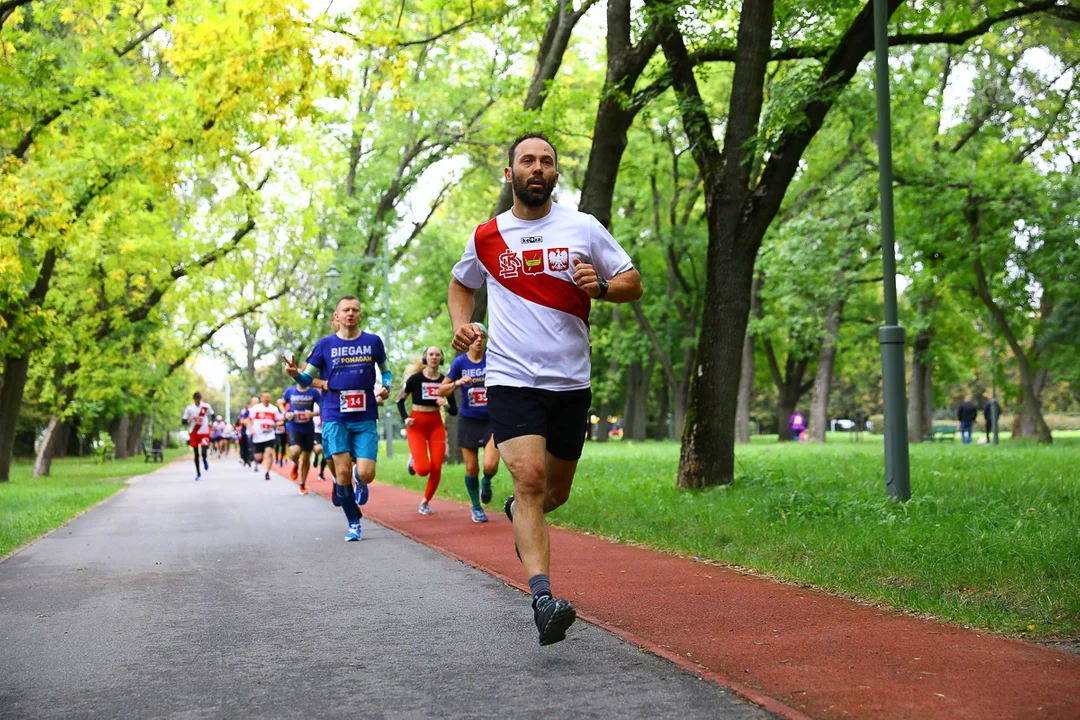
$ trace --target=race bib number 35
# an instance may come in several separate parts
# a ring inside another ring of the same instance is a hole
[[[347,391],[343,391],[339,393],[339,409],[341,413],[362,412],[366,410],[366,392],[362,390],[351,390]]]
[[[470,405],[475,406],[484,406],[488,405],[486,387],[478,387],[476,388],[470,388],[468,392]]]

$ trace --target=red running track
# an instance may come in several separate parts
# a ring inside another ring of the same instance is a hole
[[[845,718],[1080,718],[1080,655],[865,606],[845,599],[642,548],[612,542],[590,535],[552,528],[552,584],[558,596],[571,599],[581,617],[738,692],[754,702],[786,717]],[[510,522],[493,506],[488,524],[472,524],[467,505],[435,498],[431,517],[416,513],[421,494],[375,482],[364,516],[525,590],[528,584],[514,553]],[[317,480],[313,472],[307,487],[329,498],[331,482]]]

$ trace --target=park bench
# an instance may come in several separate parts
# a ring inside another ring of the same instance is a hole
[[[950,443],[954,441],[957,428],[956,424],[950,424],[946,425],[933,425],[931,432],[923,437],[923,441],[940,442],[945,442],[947,439]]]
[[[148,462],[152,461],[159,462],[163,462],[163,454],[160,440],[156,439],[152,440],[150,448],[148,450],[145,439],[142,442],[142,449],[144,453],[144,462]]]

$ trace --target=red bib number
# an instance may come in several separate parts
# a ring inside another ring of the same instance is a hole
[[[362,390],[348,390],[339,393],[339,410],[343,413],[362,412],[366,410],[366,391]]]
[[[468,393],[471,406],[485,406],[488,404],[486,387],[478,387],[474,388],[469,388]]]
[[[440,397],[438,390],[442,384],[438,383],[422,383],[422,398],[426,400],[435,400]]]

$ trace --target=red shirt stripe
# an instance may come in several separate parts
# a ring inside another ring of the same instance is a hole
[[[588,327],[591,308],[591,297],[573,283],[558,278],[543,272],[536,274],[517,273],[508,277],[500,272],[500,255],[509,250],[498,228],[496,217],[476,228],[474,239],[477,257],[487,270],[503,287],[522,298],[546,307],[579,317]]]

